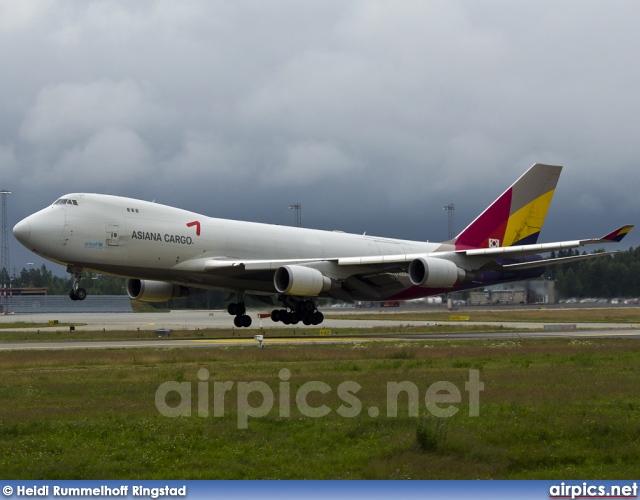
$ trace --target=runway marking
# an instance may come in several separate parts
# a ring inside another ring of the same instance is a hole
[[[151,349],[192,347],[196,345],[203,346],[229,346],[233,347],[258,346],[258,342],[252,338],[246,338],[228,339],[197,339],[137,340],[125,343],[106,341],[81,341],[53,342],[49,345],[44,345],[40,343],[18,342],[13,345],[0,345],[0,351],[37,350],[63,350],[147,348]],[[394,341],[394,339],[379,337],[362,338],[352,337],[314,338],[301,338],[291,337],[289,338],[279,338],[265,339],[263,345],[276,344],[282,345],[309,344],[338,344],[362,342],[389,341]],[[398,338],[399,342],[408,340]]]

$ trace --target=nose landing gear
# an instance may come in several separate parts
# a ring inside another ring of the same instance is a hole
[[[85,289],[80,286],[80,281],[82,277],[82,268],[73,267],[69,266],[66,271],[73,274],[74,279],[72,288],[69,293],[69,297],[74,301],[81,301],[86,299],[87,293]]]

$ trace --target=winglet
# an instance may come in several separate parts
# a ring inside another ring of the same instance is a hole
[[[619,242],[633,229],[634,225],[625,225],[606,235],[600,238],[599,241],[606,241]]]

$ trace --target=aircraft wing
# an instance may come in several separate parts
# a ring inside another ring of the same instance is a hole
[[[505,271],[529,269],[543,266],[563,264],[573,262],[590,259],[595,257],[610,256],[619,252],[617,251],[610,252],[602,252],[578,255],[556,258],[545,259],[536,261],[501,265],[500,269]]]
[[[635,226],[625,225],[599,238],[566,241],[549,243],[490,248],[459,250],[448,252],[384,255],[333,258],[324,258],[261,260],[218,258],[199,259],[182,263],[174,268],[186,268],[213,273],[224,274],[235,271],[259,271],[274,270],[287,265],[307,265],[323,262],[333,262],[340,266],[377,266],[382,265],[386,268],[401,268],[415,259],[426,256],[444,258],[448,260],[456,255],[464,257],[478,257],[507,258],[544,253],[561,250],[577,248],[585,245],[618,242]],[[566,263],[604,255],[610,255],[617,252],[600,253],[541,260],[528,263],[505,265],[505,269],[538,267],[546,265]]]
[[[518,253],[525,251],[527,247],[545,247],[545,250],[541,250],[537,253],[578,247],[590,244],[617,242],[621,241],[634,226],[632,225],[625,225],[615,230],[600,238],[553,243],[538,245],[531,245],[520,247],[507,247],[495,249],[485,249],[468,251],[466,255],[487,255],[496,254],[500,252],[488,252],[486,251],[507,250],[502,255],[512,256],[525,255],[525,253]],[[545,259],[532,262],[526,262],[500,265],[500,269],[506,271],[530,269],[536,267],[562,264],[584,260],[604,256],[611,256],[619,251],[614,251],[610,252],[602,252],[587,254]],[[507,252],[513,248],[513,253]]]
[[[544,253],[561,250],[577,248],[588,244],[600,244],[621,241],[634,226],[630,225],[625,225],[600,238],[596,238],[539,244],[523,245],[504,247],[472,249],[433,253],[428,255],[434,257],[447,257],[455,255],[467,257],[478,257],[507,258]],[[340,265],[353,265],[409,262],[425,254],[402,254],[400,255],[389,255],[341,258],[337,260]],[[577,256],[526,263],[528,268],[555,263],[564,263],[604,255],[603,253],[599,253]],[[512,269],[519,265],[514,263]],[[609,255],[616,252],[609,252],[605,255]],[[525,264],[520,268],[525,268]]]
[[[423,253],[325,258],[259,260],[255,259],[205,258],[183,262],[173,268],[185,271],[195,271],[243,279],[271,280],[278,269],[285,267],[293,269],[303,267],[313,268],[329,279],[339,281],[341,286],[327,288],[327,295],[348,301],[356,297],[365,297],[369,300],[379,300],[404,290],[417,282],[411,269],[414,262],[422,261],[439,276],[429,287],[434,288],[446,288],[461,279],[470,279],[474,272],[489,269],[502,272],[518,271],[583,260],[612,254],[617,252],[605,252],[521,262],[503,263],[503,260],[560,250],[576,248],[586,245],[620,241],[634,226],[626,225],[599,238],[493,248],[468,249]]]
[[[461,250],[456,252],[470,257],[477,256],[514,257],[518,256],[535,254],[567,249],[575,248],[590,244],[600,244],[621,241],[634,226],[632,225],[625,225],[615,230],[600,238],[596,238],[539,244],[512,246],[504,247]]]
[[[204,271],[216,273],[214,272],[229,270],[246,270],[250,271],[275,269],[287,265],[303,265],[326,260],[328,259],[308,258],[310,259],[292,259],[270,260],[240,260],[218,259],[206,259],[204,262]]]
[[[295,268],[302,267],[308,267],[320,270],[323,274],[341,282],[340,287],[332,287],[326,293],[334,298],[349,302],[355,301],[357,297],[365,297],[369,300],[381,300],[385,297],[402,291],[410,284],[406,275],[406,269],[409,263],[408,256],[403,256],[392,263],[388,262],[371,264],[363,261],[356,266],[345,266],[339,265],[341,259],[334,258],[262,260],[217,258],[199,259],[184,262],[174,266],[174,270],[194,272],[205,272],[223,277],[230,277],[243,280],[271,280],[278,269],[285,267]]]

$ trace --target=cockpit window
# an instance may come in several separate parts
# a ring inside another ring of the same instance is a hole
[[[53,205],[63,205],[67,204],[72,205],[76,205],[77,207],[78,203],[77,200],[66,199],[64,198],[60,198],[53,203]]]

